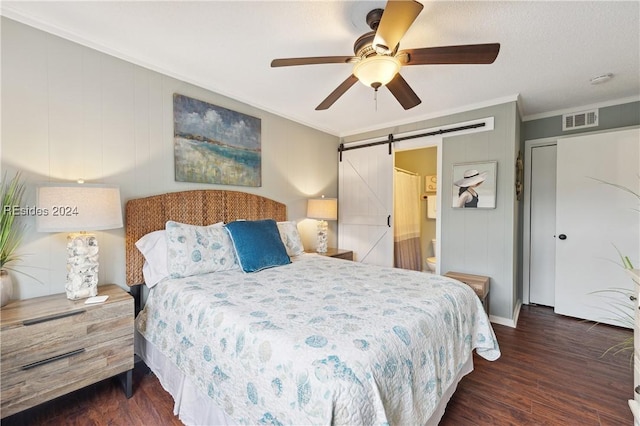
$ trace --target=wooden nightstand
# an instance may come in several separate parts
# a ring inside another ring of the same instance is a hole
[[[1,382],[0,409],[3,418],[94,383],[125,372],[125,392],[129,398],[132,392],[131,380],[134,363],[134,302],[132,296],[116,285],[111,284],[98,287],[98,295],[109,295],[108,301],[97,304],[85,304],[85,299],[74,301],[67,299],[65,293],[29,299],[12,301],[0,310],[0,338],[1,342],[0,375]]]
[[[314,250],[307,250],[306,253],[314,253],[335,258],[337,258],[349,260],[353,261],[353,251],[348,250],[344,250],[336,248],[328,248],[326,253],[319,253]]]
[[[489,277],[477,275],[455,272],[449,271],[444,276],[455,279],[464,283],[471,287],[480,299],[488,316],[489,314],[489,301],[490,281]]]

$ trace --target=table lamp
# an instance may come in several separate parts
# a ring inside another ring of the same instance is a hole
[[[316,199],[309,199],[307,209],[307,217],[319,220],[317,227],[317,246],[316,251],[319,253],[327,253],[327,243],[328,227],[327,220],[337,220],[337,198],[325,198],[323,195],[322,198]]]
[[[97,296],[98,272],[98,242],[96,236],[88,231],[115,229],[123,226],[119,187],[97,184],[72,184],[56,183],[39,185],[37,189],[37,202],[39,214],[36,219],[38,232],[71,232],[67,238],[67,281],[65,287],[67,298],[73,300]]]

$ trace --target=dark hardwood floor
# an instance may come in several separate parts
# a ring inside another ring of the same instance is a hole
[[[591,323],[557,315],[549,308],[533,306],[523,306],[517,329],[498,325],[493,325],[503,354],[499,360],[490,363],[476,355],[474,371],[462,380],[448,406],[441,425],[631,425],[633,421],[626,401],[633,396],[633,375],[630,353],[602,355],[606,349],[633,333],[629,330]],[[172,413],[174,401],[163,389],[154,375],[146,372],[143,365],[139,365],[134,372],[134,396],[127,400],[116,380],[107,380],[58,399],[2,420],[2,426],[19,425],[181,425]]]
[[[630,330],[579,320],[554,314],[552,308],[523,305],[517,329],[494,325],[502,355],[499,360],[491,363],[475,355],[475,370],[462,380],[450,402],[440,424],[444,426],[463,425],[633,425],[633,419],[626,400],[633,398],[633,368],[630,351],[616,354],[610,353],[604,354],[607,349],[633,335]]]

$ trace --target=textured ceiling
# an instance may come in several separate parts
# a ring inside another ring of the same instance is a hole
[[[351,73],[351,65],[339,64],[270,68],[271,59],[288,57],[351,55],[354,41],[369,29],[364,21],[367,11],[385,5],[384,1],[249,1],[39,2],[2,1],[2,14],[11,18],[302,123],[341,136],[445,114],[520,97],[520,109],[525,119],[551,112],[612,101],[640,99],[640,1],[540,2],[423,1],[425,8],[401,41],[401,48],[410,48],[500,42],[501,50],[495,63],[490,65],[441,65],[405,67],[400,72],[422,100],[422,104],[408,111],[403,110],[386,88],[381,89],[375,102],[373,89],[357,83],[327,111],[314,111],[315,107]],[[591,77],[613,72],[614,79],[601,85],[590,85]]]

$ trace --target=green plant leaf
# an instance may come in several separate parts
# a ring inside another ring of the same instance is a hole
[[[0,268],[4,268],[21,260],[21,256],[17,255],[16,252],[21,242],[25,229],[25,225],[15,223],[16,216],[13,213],[13,209],[21,206],[25,190],[25,186],[21,179],[21,175],[19,171],[12,179],[8,180],[6,173],[3,177],[1,189],[2,207],[2,211],[0,219]]]

